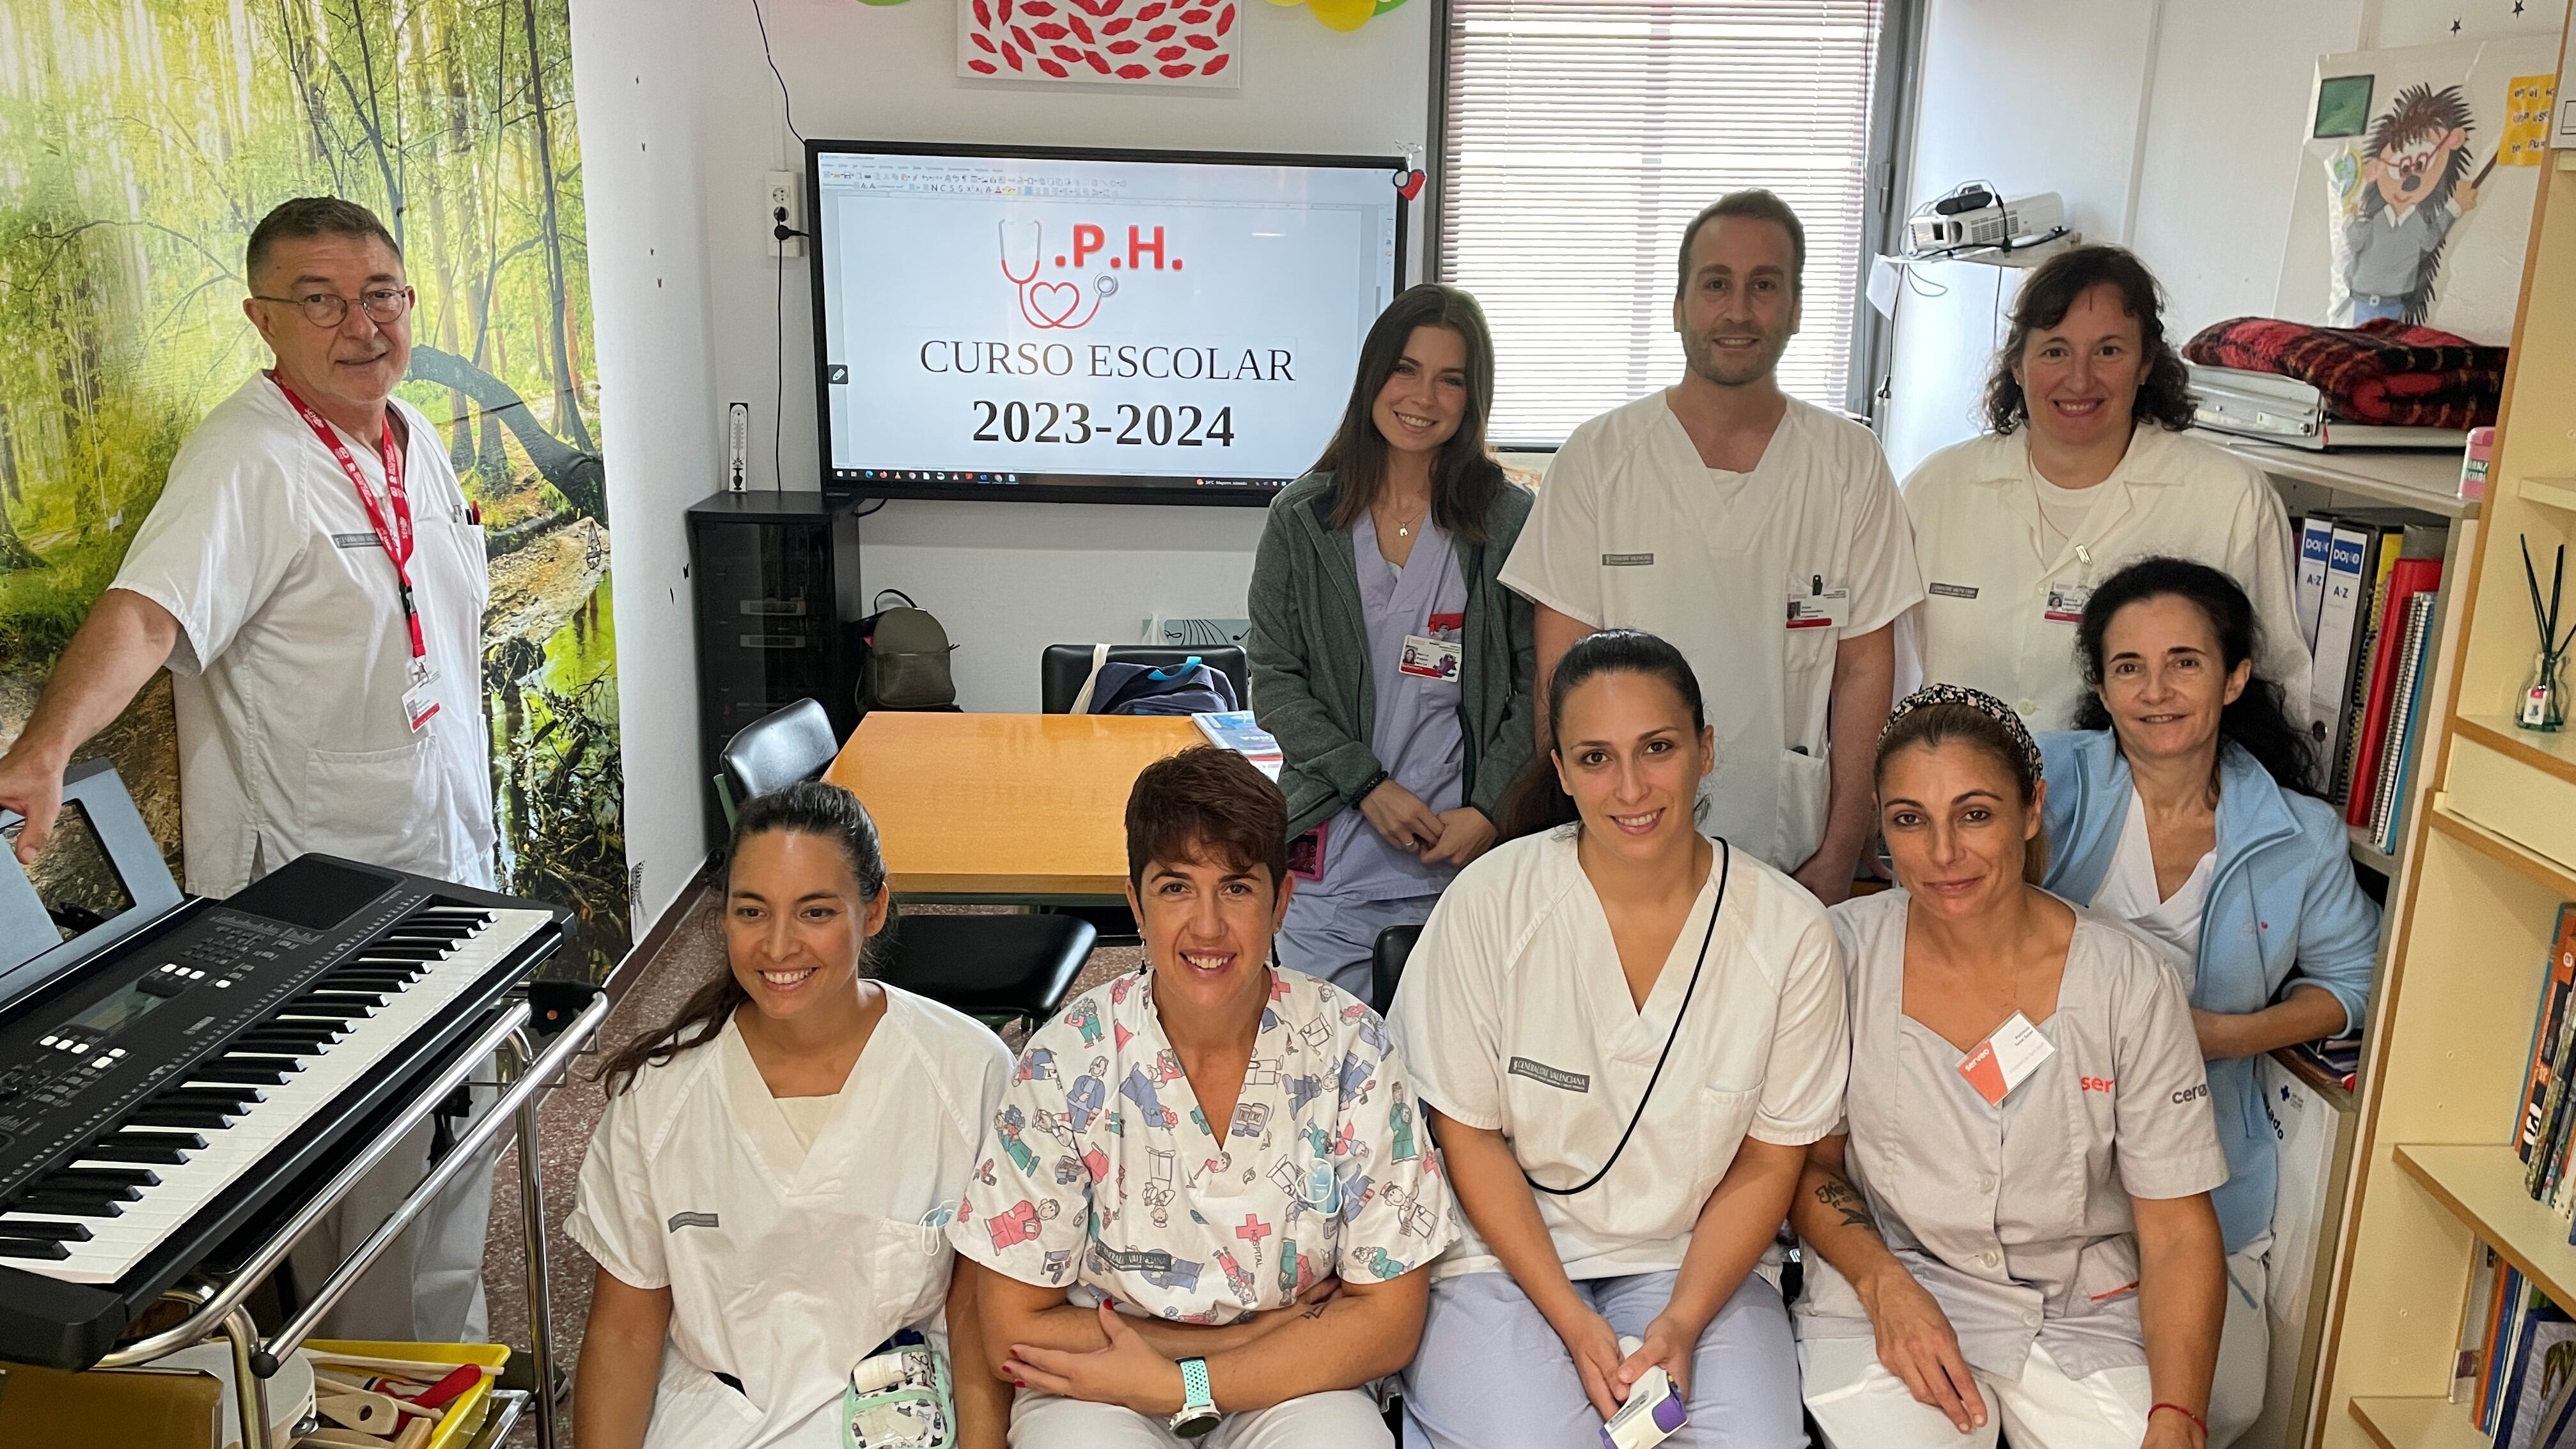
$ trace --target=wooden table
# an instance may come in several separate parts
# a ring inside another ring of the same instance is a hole
[[[1127,876],[1123,812],[1137,773],[1152,762],[1204,739],[1188,718],[1108,716],[912,713],[879,711],[865,716],[824,777],[857,793],[876,820],[895,891],[910,900],[1057,903],[1122,901]]]

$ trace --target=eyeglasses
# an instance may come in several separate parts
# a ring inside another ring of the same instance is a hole
[[[316,292],[293,298],[253,295],[252,300],[295,306],[309,323],[320,328],[336,328],[343,323],[351,301],[334,293]],[[408,312],[416,299],[413,288],[403,287],[366,289],[356,303],[371,320],[379,324],[388,324],[401,318]]]

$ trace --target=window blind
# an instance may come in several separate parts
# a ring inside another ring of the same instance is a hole
[[[1684,353],[1670,323],[1679,239],[1690,218],[1726,192],[1756,185],[1774,190],[1798,212],[1806,231],[1802,326],[1779,366],[1783,389],[1820,407],[1843,408],[1861,263],[1872,92],[1883,0],[1453,0],[1449,8],[1439,222],[1441,279],[1472,290],[1484,306],[1496,338],[1497,386],[1488,434],[1498,446],[1555,446],[1581,421],[1681,377]]]

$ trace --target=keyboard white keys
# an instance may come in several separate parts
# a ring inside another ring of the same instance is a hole
[[[297,1137],[310,1121],[441,1016],[448,1006],[528,938],[551,925],[548,911],[432,908],[419,912],[411,921],[452,923],[478,916],[490,917],[441,961],[421,962],[418,951],[402,944],[403,926],[361,951],[325,978],[379,958],[404,967],[426,966],[426,974],[404,986],[385,988],[386,1002],[370,1015],[333,1022],[266,1022],[256,1029],[341,1028],[347,1033],[317,1050],[242,1045],[224,1055],[245,1062],[301,1065],[284,1084],[246,1088],[211,1082],[203,1086],[261,1094],[227,1125],[165,1129],[206,1139],[183,1163],[134,1163],[102,1158],[81,1159],[74,1168],[147,1170],[160,1178],[112,1216],[90,1216],[58,1209],[0,1207],[0,1238],[7,1238],[12,1221],[39,1229],[55,1223],[86,1227],[89,1238],[65,1242],[63,1258],[0,1258],[10,1267],[72,1283],[115,1283],[273,1151]],[[133,1138],[158,1129],[135,1124],[123,1130]]]

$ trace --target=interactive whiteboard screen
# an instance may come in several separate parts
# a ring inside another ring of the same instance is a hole
[[[816,141],[808,149],[825,490],[862,496],[1260,504],[1316,461],[1345,408],[1362,337],[1399,286],[1405,211],[1398,159],[907,146]]]

